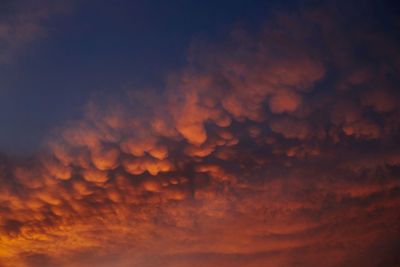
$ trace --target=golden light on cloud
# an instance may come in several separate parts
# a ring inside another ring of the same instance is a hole
[[[217,45],[192,56],[195,62],[168,80],[162,95],[155,92],[138,93],[128,89],[119,106],[92,101],[80,119],[62,125],[48,141],[49,150],[28,160],[1,156],[0,164],[0,266],[311,266],[394,266],[400,262],[400,258],[394,251],[399,248],[400,168],[400,152],[398,142],[400,119],[400,96],[395,83],[387,77],[399,72],[399,67],[387,68],[377,57],[379,72],[372,71],[350,56],[344,59],[336,56],[336,50],[344,49],[332,40],[328,25],[315,23],[315,18],[309,14],[301,18],[305,31],[292,34],[292,25],[284,20],[278,23],[279,33],[266,29],[261,35],[234,38],[229,46]],[[331,52],[307,46],[310,26],[321,27],[319,43],[329,47]],[[342,67],[333,79],[327,63]],[[355,41],[349,38],[346,49],[352,49]]]

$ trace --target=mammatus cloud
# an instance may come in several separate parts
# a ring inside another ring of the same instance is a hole
[[[318,266],[395,266],[399,264],[400,151],[399,142],[400,95],[398,89],[399,55],[393,50],[397,42],[372,27],[344,27],[345,22],[334,20],[336,10],[326,8],[304,10],[298,17],[280,15],[266,26],[264,32],[254,35],[236,31],[230,42],[195,49],[188,66],[167,79],[165,91],[129,92],[122,98],[95,100],[89,103],[82,119],[62,125],[49,140],[49,152],[28,160],[0,157],[0,266]],[[357,51],[360,42],[366,45],[367,62],[360,61]]]

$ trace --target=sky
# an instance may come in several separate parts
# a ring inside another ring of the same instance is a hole
[[[120,91],[126,88],[156,87],[162,90],[164,80],[167,73],[174,71],[185,63],[191,43],[196,39],[221,39],[238,24],[256,28],[269,12],[267,2],[255,1],[250,5],[244,5],[239,1],[221,2],[215,1],[149,1],[145,3],[138,1],[72,1],[44,1],[4,1],[1,14],[5,28],[2,39],[4,48],[3,57],[7,57],[0,66],[1,74],[0,88],[1,124],[5,126],[0,133],[0,148],[10,153],[26,154],[27,150],[34,151],[40,149],[43,137],[56,124],[74,115],[79,116],[79,110],[89,99],[92,95],[107,91]]]
[[[0,267],[165,266],[169,267],[250,266],[400,266],[400,52],[400,8],[394,1],[361,0],[341,1],[132,1],[2,0],[0,7]]]

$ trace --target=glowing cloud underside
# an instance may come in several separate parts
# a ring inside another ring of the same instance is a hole
[[[91,101],[81,120],[65,123],[48,141],[50,151],[28,161],[1,157],[0,164],[0,266],[289,266],[391,266],[399,263],[400,161],[399,133],[400,121],[400,97],[397,78],[400,70],[400,58],[395,43],[386,36],[360,30],[356,36],[340,31],[327,20],[323,24],[313,12],[298,17],[298,28],[285,19],[256,36],[237,31],[231,42],[197,49],[187,67],[168,78],[165,92],[132,90],[120,99]],[[361,39],[370,37],[369,55],[374,64],[361,64],[352,53]],[[344,45],[335,41],[339,33],[346,36]],[[321,16],[330,17],[320,9]]]

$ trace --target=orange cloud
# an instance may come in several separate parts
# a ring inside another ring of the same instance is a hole
[[[281,18],[276,25],[251,38],[239,37],[228,46],[216,47],[191,56],[195,63],[166,81],[166,88],[161,97],[151,93],[140,95],[128,91],[120,104],[91,101],[81,119],[64,124],[49,142],[48,150],[30,160],[0,156],[0,266],[284,266],[392,266],[399,263],[398,210],[400,206],[399,104],[398,86],[389,77],[394,77],[393,70],[377,55],[376,68],[388,73],[361,71],[357,60],[349,52],[358,44],[349,36],[344,46],[333,41],[332,20],[315,23],[315,15],[306,12],[299,21],[305,25],[301,32],[287,19]],[[310,50],[308,34],[319,28],[316,39],[322,39]],[[345,49],[350,56],[343,58],[340,52],[329,53]],[[378,84],[391,85],[381,90]]]

